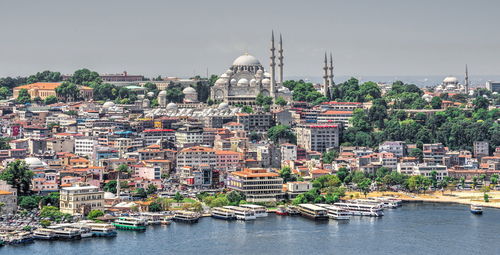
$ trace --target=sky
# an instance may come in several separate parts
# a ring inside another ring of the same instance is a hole
[[[0,76],[22,76],[45,70],[57,71],[66,74],[83,67],[103,73],[120,73],[126,70],[130,74],[142,74],[150,77],[158,75],[184,77],[209,73],[219,74],[225,71],[236,57],[246,52],[257,57],[265,67],[269,67],[269,48],[271,31],[283,34],[285,62],[285,77],[321,76],[324,51],[333,52],[336,76],[414,75],[437,75],[462,74],[466,63],[472,75],[500,75],[500,34],[498,29],[500,1],[492,0],[356,0],[272,0],[200,0],[164,1],[94,0],[77,1],[69,0],[0,0]]]

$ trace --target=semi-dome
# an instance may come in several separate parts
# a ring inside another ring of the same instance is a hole
[[[147,95],[149,97],[153,97],[155,93],[153,92],[148,92]]]
[[[116,106],[115,105],[115,103],[111,101],[108,101],[104,103],[102,107],[104,108],[108,108]]]
[[[270,84],[271,81],[269,81],[271,80],[266,78],[262,80],[262,84],[266,85]]]
[[[256,86],[257,82],[256,79],[251,79],[250,82],[251,87],[252,86]]]
[[[453,77],[449,76],[451,77],[446,77],[443,81],[443,83],[458,83],[458,79],[455,77]]]
[[[25,160],[24,160],[27,166],[31,168],[43,167],[44,165],[44,164],[39,158],[33,157],[27,157],[29,158],[25,158]]]
[[[183,91],[184,94],[193,94],[197,93],[195,89],[191,87],[186,87]]]
[[[246,86],[250,83],[249,82],[246,78],[241,78],[238,82],[237,84],[241,86]]]
[[[237,82],[236,79],[231,79],[230,84],[232,85],[236,85]]]
[[[229,75],[227,73],[223,73],[219,78],[218,80],[220,80],[220,78],[229,78]]]
[[[248,54],[243,54],[245,55],[240,56],[233,61],[233,66],[250,66],[261,65],[259,60],[253,56]]]
[[[169,103],[166,107],[167,110],[177,110],[177,105],[175,103],[171,102],[172,103]]]
[[[166,96],[167,94],[168,93],[164,90],[163,90],[159,92],[158,96]]]
[[[218,108],[221,109],[225,109],[229,108],[229,105],[227,103],[223,102],[219,104]]]
[[[226,80],[222,78],[220,78],[216,80],[215,84],[225,84],[226,82]]]

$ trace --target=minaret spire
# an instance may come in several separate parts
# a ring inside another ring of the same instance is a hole
[[[334,68],[333,64],[333,60],[332,53],[330,53],[330,58],[329,75],[329,84],[330,86],[334,86],[335,84],[333,80],[334,76],[333,71]]]
[[[465,66],[465,86],[464,90],[465,94],[468,94],[469,92],[469,83],[468,68],[467,63]]]
[[[271,59],[270,66],[271,76],[270,91],[270,95],[274,100],[275,98],[275,85],[276,81],[275,76],[275,68],[276,64],[275,59],[276,59],[275,52],[274,35],[274,31],[272,31],[271,41],[271,45],[270,52],[271,50],[271,55],[270,59]]]
[[[283,83],[283,64],[284,66],[283,59],[284,59],[283,52],[282,35],[280,34],[279,44],[278,55],[278,62],[279,72],[278,83],[281,87]]]
[[[324,73],[323,77],[324,81],[323,88],[322,94],[323,92],[323,96],[327,97],[329,96],[327,96],[329,92],[328,93],[329,82],[328,77],[329,79],[328,70],[328,65],[327,54],[325,51],[324,60],[324,68],[323,66]]]

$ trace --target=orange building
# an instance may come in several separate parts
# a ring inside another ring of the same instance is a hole
[[[60,82],[38,82],[36,83],[28,84],[16,87],[13,90],[13,98],[17,98],[21,89],[26,89],[32,99],[39,97],[43,100],[49,96],[57,96],[56,92],[56,88],[63,84]],[[93,98],[93,89],[89,87],[83,86],[79,86],[81,95],[84,100],[89,100]]]

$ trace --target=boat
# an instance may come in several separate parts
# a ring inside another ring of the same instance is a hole
[[[327,209],[327,213],[329,217],[330,218],[336,220],[350,220],[351,214],[351,213],[339,207],[333,205],[325,204],[316,204],[316,205],[324,208]]]
[[[277,207],[276,213],[277,215],[286,216],[288,215],[288,212],[286,207],[282,205],[281,205]]]
[[[231,210],[234,214],[237,220],[255,220],[256,218],[254,211],[252,209],[238,206],[224,206],[224,208]]]
[[[33,231],[33,238],[39,240],[51,240],[56,238],[56,236],[53,230],[52,229],[44,228],[39,228]]]
[[[139,218],[133,217],[118,217],[113,223],[113,226],[117,227],[116,228],[116,229],[125,230],[146,231],[146,224],[145,220]]]
[[[91,229],[91,232],[93,236],[98,237],[113,237],[117,235],[116,229],[112,224],[100,223],[89,223],[85,224]]]
[[[140,217],[146,221],[146,225],[157,225],[161,224],[161,221],[164,215],[163,214],[153,213],[142,213]]]
[[[471,205],[470,208],[470,212],[473,214],[479,215],[483,214],[483,211],[482,206],[478,205]]]
[[[229,209],[221,207],[213,207],[211,211],[211,215],[213,218],[227,220],[235,220],[236,218],[236,217],[233,211]]]
[[[316,220],[328,220],[329,218],[327,211],[325,208],[316,205],[310,204],[299,204],[299,206],[298,206],[301,216],[311,219]]]
[[[287,207],[286,210],[288,214],[288,215],[292,216],[296,215],[300,215],[300,210],[298,209],[299,208],[293,205],[291,205]]]
[[[34,241],[34,239],[31,233],[27,232],[17,232],[19,233],[10,234],[3,239],[6,244],[13,245],[18,245],[28,243],[30,243]]]
[[[178,211],[174,213],[173,221],[177,222],[188,223],[197,223],[199,219],[199,214],[193,212],[187,211]]]
[[[163,219],[162,217],[161,224],[162,225],[170,225],[172,221],[172,218],[170,217],[164,217]]]
[[[268,215],[266,207],[258,205],[250,204],[243,204],[239,206],[243,207],[248,208],[253,210],[255,215],[257,218],[262,217],[267,217]]]
[[[374,201],[383,204],[384,208],[394,209],[401,206],[402,204],[402,200],[388,197],[375,197],[365,200],[359,200],[360,202],[367,201]]]
[[[354,216],[363,216],[380,217],[384,215],[383,211],[384,209],[383,204],[379,203],[362,203],[359,201],[349,201],[347,202],[340,202],[333,204],[338,207],[339,207],[344,210],[349,212]]]

